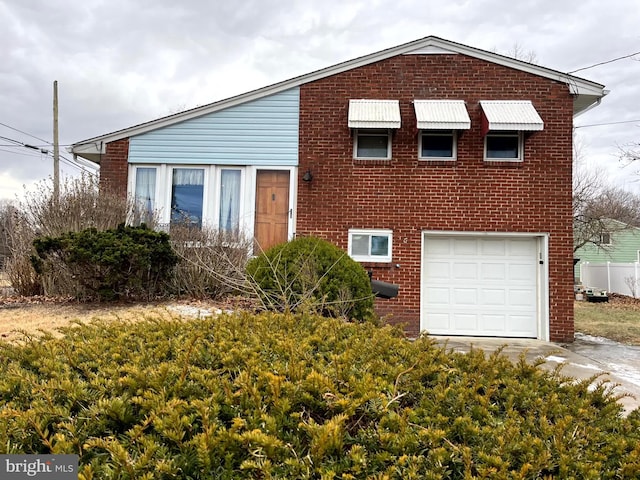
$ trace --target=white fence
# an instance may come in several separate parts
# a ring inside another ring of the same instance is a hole
[[[640,262],[626,263],[596,263],[585,262],[580,264],[580,280],[582,285],[586,288],[593,288],[610,292],[631,296],[638,298],[640,295],[640,286],[639,282],[640,272]]]

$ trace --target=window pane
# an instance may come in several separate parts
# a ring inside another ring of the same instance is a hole
[[[424,134],[422,137],[422,148],[421,157],[428,157],[451,158],[453,157],[453,134]]]
[[[137,168],[135,175],[136,180],[135,191],[136,205],[139,210],[140,218],[140,222],[151,222],[155,208],[156,173],[156,168]]]
[[[171,223],[183,223],[193,226],[201,227],[202,223],[203,196],[204,178],[204,169],[173,169],[171,209]]]
[[[365,256],[369,255],[369,235],[354,234],[352,235],[351,252],[352,255],[361,255]]]
[[[220,200],[219,225],[219,230],[232,231],[237,230],[239,225],[239,214],[241,175],[241,170],[225,170],[221,171]]]
[[[387,158],[388,156],[387,150],[388,144],[388,134],[381,134],[377,135],[371,134],[366,135],[358,134],[357,141],[357,150],[356,157],[377,158]]]
[[[486,138],[487,150],[487,158],[502,158],[515,159],[519,158],[519,151],[518,146],[519,142],[519,138],[517,134],[510,136],[493,136],[489,133]]]
[[[389,251],[389,236],[375,236],[375,235],[371,237],[371,256],[387,256]]]

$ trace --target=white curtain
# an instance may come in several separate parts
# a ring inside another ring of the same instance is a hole
[[[146,215],[152,215],[154,211],[155,207],[156,173],[156,168],[136,168],[136,179],[135,192],[136,202],[139,206],[140,210]]]
[[[219,230],[232,231],[237,230],[239,226],[241,175],[241,171],[224,169],[221,174]]]
[[[196,185],[204,185],[204,169],[196,169],[175,168],[173,171],[173,186]]]

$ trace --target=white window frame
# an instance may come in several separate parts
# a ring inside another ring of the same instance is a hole
[[[350,229],[348,236],[348,250],[349,254],[354,260],[362,262],[370,262],[387,263],[392,261],[393,235],[392,230],[384,229]],[[352,239],[354,235],[369,235],[369,255],[356,255],[352,254]],[[383,256],[379,255],[371,255],[371,236],[386,236],[388,239],[388,250],[387,255]]]
[[[359,160],[390,160],[392,157],[392,133],[390,129],[377,129],[374,128],[370,129],[354,129],[353,136],[354,137],[353,144],[353,158]],[[387,138],[387,155],[383,157],[358,156],[358,141],[360,136],[386,136]]]
[[[418,152],[418,156],[419,160],[434,161],[453,161],[457,160],[457,130],[422,129],[419,133]],[[423,146],[423,138],[426,136],[450,136],[452,140],[452,156],[448,157],[434,156],[422,156]]]
[[[238,166],[225,166],[227,165],[217,167],[216,172],[215,186],[212,194],[215,198],[213,214],[214,220],[213,225],[220,230],[220,208],[221,200],[220,196],[221,192],[222,176],[223,170],[240,171],[240,177],[239,208],[238,228],[243,229],[243,212],[245,212],[246,197],[246,172],[245,168]]]
[[[484,142],[484,161],[491,162],[523,162],[524,158],[524,139],[522,131],[490,131],[485,135]],[[487,141],[489,137],[517,137],[518,143],[518,154],[516,158],[488,157]]]
[[[170,228],[171,222],[172,204],[172,198],[173,176],[174,170],[203,170],[203,191],[202,206],[201,227],[207,224],[206,219],[211,218],[211,196],[213,193],[210,187],[211,167],[207,165],[193,165],[171,164],[167,165],[165,182],[167,195],[164,199],[165,203],[164,207],[167,213],[163,219]]]

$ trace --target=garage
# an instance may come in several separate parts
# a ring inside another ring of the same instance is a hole
[[[544,251],[545,236],[478,234],[456,234],[424,233],[422,255],[421,330],[433,335],[489,336],[496,337],[546,338],[546,322],[540,321],[543,317],[544,295],[546,291]]]

